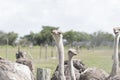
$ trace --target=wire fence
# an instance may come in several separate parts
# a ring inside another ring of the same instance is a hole
[[[44,60],[53,59],[57,59],[58,54],[57,56],[58,53],[57,52],[56,46],[54,46],[44,45],[45,46],[42,45],[38,46],[26,47],[20,47],[20,49],[22,52],[26,52],[27,53],[27,57],[33,60]],[[0,56],[6,59],[10,60],[14,60],[15,62],[15,56],[18,51],[18,46],[14,46],[14,47],[6,45],[7,46],[0,46]],[[67,55],[67,52],[69,48],[73,48],[69,46],[68,46],[66,47],[65,48],[65,55]],[[76,49],[79,54],[81,49],[78,47],[73,47],[76,48]]]

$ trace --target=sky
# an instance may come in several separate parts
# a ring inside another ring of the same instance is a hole
[[[0,30],[4,31],[5,32],[9,32],[13,31],[17,33],[21,36],[25,35],[30,33],[31,31],[36,33],[42,30],[42,26],[52,26],[59,27],[62,32],[64,32],[70,30],[81,31],[89,33],[92,33],[100,30],[101,31],[112,33],[113,26],[114,27],[119,27],[120,25],[120,0],[0,0]]]

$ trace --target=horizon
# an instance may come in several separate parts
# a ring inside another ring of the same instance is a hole
[[[67,30],[64,31],[63,29],[63,31],[59,28],[60,31],[64,33],[65,32],[73,30],[73,31],[80,32],[84,32],[89,34],[93,34],[95,32],[99,32],[99,31],[103,32],[107,32],[108,33],[113,34],[113,31],[112,33],[107,31],[98,30],[93,32],[89,32],[76,30],[71,29]],[[31,31],[25,34],[22,34],[22,35],[14,31],[10,31],[8,32],[1,30],[0,31],[7,33],[12,32],[14,32],[18,34],[18,37],[22,37],[26,35],[29,35],[30,33],[30,32],[37,33],[41,32],[42,29],[41,27],[41,30],[40,30],[36,32],[37,31],[32,31],[31,29]],[[50,25],[50,27],[51,27],[51,26]],[[53,26],[52,25],[52,27],[53,27]]]

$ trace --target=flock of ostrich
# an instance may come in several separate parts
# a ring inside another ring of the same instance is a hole
[[[108,73],[101,69],[97,68],[85,68],[84,64],[82,62],[78,61],[78,65],[77,66],[81,65],[80,66],[80,69],[81,67],[83,71],[82,72],[78,70],[81,70],[77,68],[76,67],[74,61],[72,59],[73,56],[77,54],[77,52],[73,49],[69,49],[68,53],[69,61],[68,59],[68,63],[69,64],[65,65],[64,60],[64,49],[62,36],[63,37],[61,33],[62,32],[57,31],[59,30],[54,30],[52,31],[52,35],[55,41],[57,47],[59,59],[59,64],[51,80],[120,80],[120,69],[118,53],[118,47],[120,32],[120,27],[116,27],[112,29],[114,30],[113,31],[115,35],[114,44],[114,48],[113,63],[112,69],[110,75]]]
[[[84,63],[79,60],[73,60],[72,58],[75,56],[77,56],[77,51],[74,49],[69,49],[68,52],[68,60],[64,61],[64,48],[63,41],[62,37],[63,37],[62,33],[57,30],[53,30],[51,33],[55,41],[58,53],[58,64],[54,73],[52,76],[51,80],[120,80],[120,67],[118,53],[118,48],[120,32],[120,27],[116,27],[112,29],[115,35],[114,42],[114,50],[113,59],[113,63],[111,71],[111,73],[109,74],[102,69],[96,68],[97,67],[91,68],[87,68],[84,64]],[[34,70],[32,61],[25,57],[25,53],[22,53],[18,48],[18,53],[16,53],[16,62],[12,62],[2,58],[1,56],[0,59],[0,80],[35,80],[34,74]]]

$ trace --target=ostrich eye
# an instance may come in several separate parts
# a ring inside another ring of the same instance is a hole
[[[72,51],[68,51],[68,53],[72,53]]]

